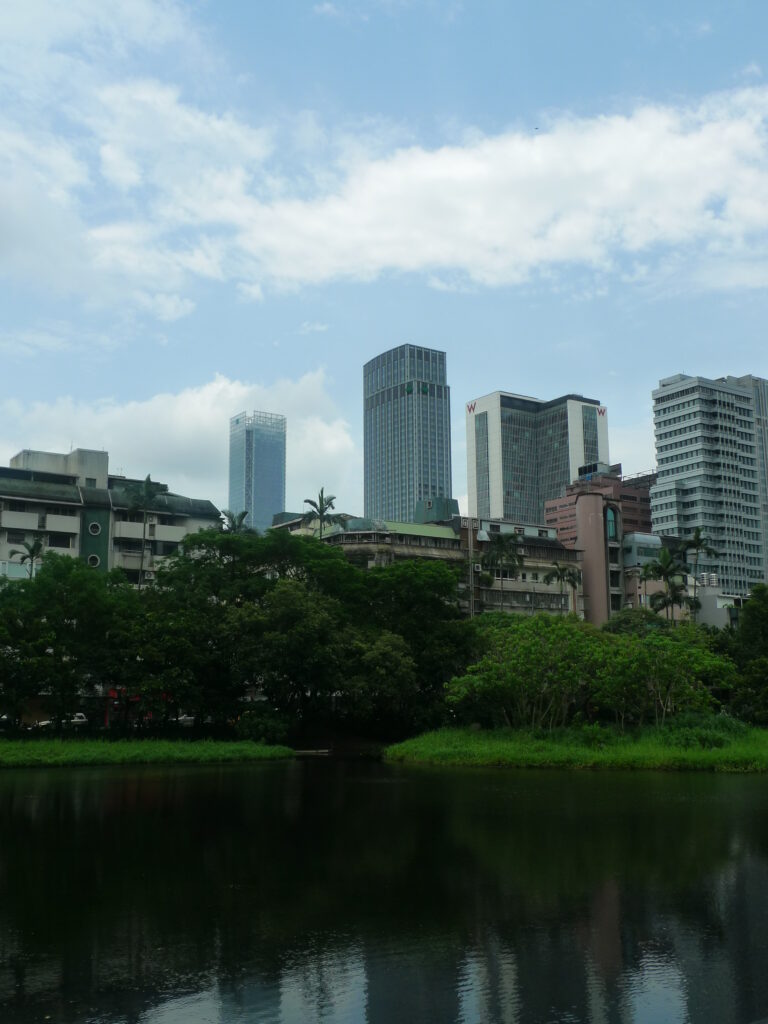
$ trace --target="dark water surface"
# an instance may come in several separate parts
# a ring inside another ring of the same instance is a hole
[[[158,1024],[340,1022],[480,1024],[713,1022],[744,1024],[768,1015],[768,778],[687,774],[446,771],[406,769],[354,762],[301,762],[271,765],[127,770],[6,771],[0,774],[0,1023],[94,1022]]]

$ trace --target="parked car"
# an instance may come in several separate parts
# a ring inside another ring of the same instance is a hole
[[[88,720],[84,713],[78,711],[72,718],[62,724],[66,728],[70,727],[77,728],[81,728],[87,726]],[[28,727],[32,730],[39,729],[50,729],[54,728],[56,723],[52,720],[41,720]]]

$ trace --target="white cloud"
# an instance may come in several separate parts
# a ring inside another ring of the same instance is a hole
[[[232,284],[246,301],[259,301],[267,291],[345,280],[370,281],[390,273],[420,274],[429,286],[443,290],[511,287],[543,277],[552,285],[560,274],[578,267],[605,289],[612,276],[628,282],[643,267],[642,288],[659,281],[679,289],[764,288],[768,256],[768,87],[758,86],[710,95],[694,105],[641,105],[620,115],[577,118],[564,113],[540,121],[541,131],[451,134],[460,140],[431,148],[409,141],[406,127],[371,121],[333,134],[308,110],[274,125],[253,124],[227,109],[205,109],[170,82],[136,76],[131,53],[178,45],[184,54],[201,47],[184,5],[167,0],[130,0],[115,6],[95,0],[32,0],[5,13],[0,52],[0,276],[80,296],[82,302],[169,320],[190,313],[197,279]],[[340,5],[318,3],[316,14],[344,10]],[[581,275],[581,295],[595,290]],[[754,79],[760,68],[752,64],[743,72]]]
[[[314,13],[321,16],[332,17],[338,17],[342,14],[336,4],[329,2],[323,2],[313,5],[313,11]]]
[[[741,79],[745,81],[754,81],[762,78],[762,70],[760,65],[755,60],[746,65],[739,71],[738,76]]]
[[[212,500],[219,507],[227,506],[228,432],[230,417],[240,411],[256,409],[281,413],[287,416],[287,509],[300,511],[304,499],[325,486],[338,496],[337,508],[359,513],[362,509],[362,457],[352,437],[348,423],[341,416],[329,395],[326,374],[320,369],[293,380],[281,380],[268,387],[218,376],[204,384],[175,393],[158,394],[142,401],[118,402],[108,398],[88,403],[64,397],[51,402],[26,402],[20,399],[0,400],[0,464],[7,464],[12,455],[24,448],[67,452],[71,445],[109,450],[111,471],[142,478],[148,473],[179,493]]]
[[[320,322],[304,321],[300,327],[298,333],[304,335],[312,333],[324,333],[329,329],[329,325],[325,323]]]

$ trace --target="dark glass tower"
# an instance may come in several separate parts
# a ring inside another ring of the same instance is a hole
[[[364,515],[369,518],[406,522],[413,522],[415,502],[424,499],[452,496],[450,422],[450,390],[446,382],[446,356],[444,352],[412,345],[401,345],[370,360],[364,367]]]
[[[248,415],[244,412],[230,419],[229,480],[229,510],[235,514],[247,510],[246,525],[263,532],[271,526],[274,514],[285,511],[286,419],[281,415],[259,412]]]

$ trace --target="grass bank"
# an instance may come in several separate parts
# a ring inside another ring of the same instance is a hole
[[[116,740],[61,739],[25,741],[0,739],[0,767],[72,766],[215,763],[272,760],[292,757],[294,752],[289,748],[281,746],[270,746],[248,741],[239,742],[152,740]]]
[[[658,729],[649,728],[625,735],[599,727],[559,730],[547,735],[517,730],[475,731],[468,729],[445,729],[424,734],[389,747],[383,752],[387,761],[439,765],[534,768],[690,770],[734,772],[768,772],[768,731],[732,724],[721,729],[713,726]]]

